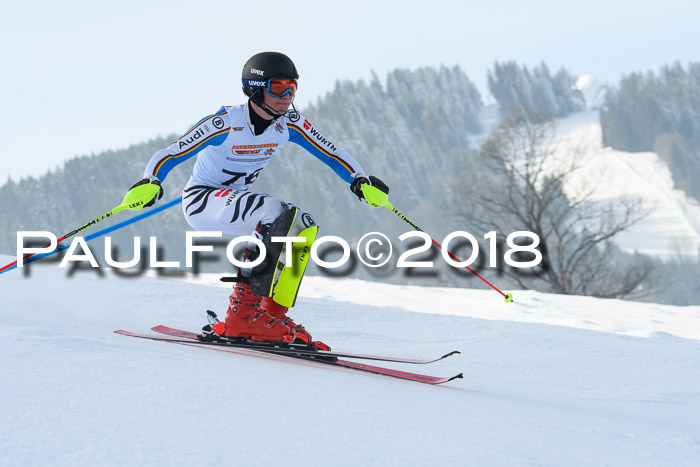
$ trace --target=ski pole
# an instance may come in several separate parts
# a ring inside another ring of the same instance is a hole
[[[142,209],[144,204],[142,200],[146,196],[153,191],[157,192],[159,188],[157,185],[149,184],[144,184],[133,189],[128,192],[123,199],[122,203],[103,215],[79,227],[57,239],[57,243],[62,241],[111,216],[125,209],[138,211]],[[0,268],[1,273],[17,265],[17,260]],[[34,255],[39,253],[31,253],[23,256],[23,262]],[[41,248],[51,247],[50,243]],[[49,254],[44,254],[43,258]]]
[[[419,227],[394,207],[392,203],[388,199],[388,194],[381,191],[368,184],[361,186],[365,198],[372,207],[385,207],[391,211],[407,223],[416,230],[425,233],[425,231]],[[468,266],[463,266],[468,270],[504,297],[507,304],[513,301],[513,297],[511,293],[504,293],[479,274],[474,270]],[[463,262],[449,251],[445,249],[450,258],[458,262]],[[443,251],[442,245],[430,236],[429,236],[433,244]],[[365,191],[366,187],[373,188]]]
[[[114,225],[93,233],[84,237],[86,242],[103,236],[151,216],[156,214],[177,204],[181,203],[183,197],[179,197],[159,206],[149,210],[131,218]],[[54,251],[46,253],[38,253],[24,262],[27,264],[41,259],[69,248],[69,245],[58,245]],[[15,266],[8,265],[8,268],[0,271],[0,275],[17,267]]]

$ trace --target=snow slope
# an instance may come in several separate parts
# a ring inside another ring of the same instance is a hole
[[[72,277],[52,264],[36,263],[27,278],[16,270],[0,276],[0,402],[0,465],[405,465],[697,465],[700,454],[700,307],[674,307],[514,291],[515,303],[505,304],[496,292],[416,288],[307,277],[293,317],[336,349],[408,356],[433,356],[458,348],[464,355],[426,366],[395,365],[402,369],[444,376],[463,370],[466,378],[438,387],[271,358],[249,357],[113,335],[115,329],[146,331],[156,323],[195,330],[204,323],[204,308],[224,309],[229,291],[206,276],[197,281],[119,277],[113,272],[77,271]],[[13,258],[0,256],[3,265]]]
[[[651,152],[629,153],[602,146],[602,131],[600,126],[598,110],[594,109],[576,113],[556,121],[555,145],[557,158],[564,162],[574,156],[583,167],[573,175],[570,185],[564,188],[571,195],[596,188],[592,201],[615,203],[619,197],[626,196],[640,198],[643,208],[649,211],[649,216],[614,238],[619,247],[628,252],[637,251],[664,259],[690,259],[697,260],[700,256],[700,203],[679,190],[674,189],[671,172],[657,154]],[[497,106],[488,106],[482,112],[481,121],[483,133],[471,139],[472,146],[477,147],[485,141],[494,126],[498,124]],[[600,104],[600,94],[604,93],[605,83],[594,86],[585,86],[584,91],[593,108]],[[581,86],[596,80],[588,75],[582,78]]]
[[[680,190],[674,189],[672,176],[668,168],[654,152],[629,153],[602,147],[602,134],[597,111],[591,110],[577,113],[558,122],[558,141],[560,157],[567,157],[573,147],[583,149],[582,169],[576,172],[568,189],[572,193],[595,185],[596,191],[593,199],[597,201],[614,200],[622,196],[631,196],[641,199],[643,207],[651,212],[647,217],[615,238],[616,243],[625,251],[636,251],[668,259],[683,257],[697,259],[700,252],[700,204]]]

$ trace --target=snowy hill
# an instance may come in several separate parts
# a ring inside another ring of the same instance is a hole
[[[574,191],[592,187],[596,189],[594,200],[613,202],[624,195],[640,198],[643,207],[651,212],[647,217],[615,238],[615,242],[625,251],[642,253],[666,259],[688,258],[697,259],[700,252],[700,204],[680,190],[674,189],[672,176],[666,164],[654,152],[630,153],[602,147],[602,135],[597,111],[591,110],[575,114],[558,122],[558,142],[560,155],[564,158],[571,148],[583,149],[582,169],[578,171],[569,190]]]
[[[688,259],[697,260],[700,256],[700,203],[680,190],[674,189],[673,179],[670,170],[657,154],[651,152],[635,153],[614,150],[608,147],[602,147],[602,133],[597,110],[587,110],[556,121],[555,145],[557,157],[564,161],[575,156],[581,164],[581,169],[575,173],[566,193],[572,194],[595,187],[594,201],[615,203],[619,197],[629,196],[641,199],[643,208],[650,212],[646,218],[614,238],[615,244],[628,253],[636,251],[663,259]],[[481,122],[485,132],[472,138],[471,143],[475,146],[482,144],[498,121],[496,105],[484,108],[481,117]],[[594,107],[600,104],[600,96],[604,91],[604,85],[588,75],[582,78],[580,85]]]
[[[117,277],[113,272],[78,271],[71,277],[53,264],[35,264],[27,278],[16,270],[0,276],[0,366],[4,372],[0,387],[0,465],[469,465],[698,465],[700,443],[700,307],[675,307],[514,291],[515,303],[507,304],[493,291],[417,288],[308,277],[292,316],[335,349],[424,358],[458,348],[463,354],[435,364],[397,368],[441,376],[463,371],[466,378],[438,387],[272,358],[248,357],[114,335],[115,328],[144,332],[157,323],[195,330],[204,323],[204,309],[224,310],[230,288],[205,275],[196,281]],[[3,265],[13,259],[3,255]]]

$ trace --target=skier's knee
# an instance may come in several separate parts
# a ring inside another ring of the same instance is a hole
[[[302,211],[295,207],[291,207],[283,212],[270,224],[264,224],[259,227],[258,234],[265,248],[265,258],[262,263],[252,269],[252,275],[260,279],[265,278],[261,282],[265,283],[266,288],[274,276],[274,272],[277,267],[279,262],[286,263],[287,259],[285,257],[284,242],[276,241],[272,241],[272,237],[297,237],[300,233],[308,228],[316,225],[314,218],[308,213]]]

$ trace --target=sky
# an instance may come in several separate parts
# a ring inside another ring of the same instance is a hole
[[[275,50],[291,56],[301,76],[296,104],[301,108],[333,89],[337,81],[369,79],[374,71],[382,80],[391,69],[458,65],[479,88],[486,103],[491,102],[486,83],[487,72],[496,61],[514,61],[532,67],[545,60],[552,71],[564,67],[577,76],[588,74],[615,84],[627,72],[653,70],[677,60],[685,64],[698,59],[700,5],[689,0],[646,1],[594,0],[579,2],[493,0],[489,2],[435,0],[391,2],[360,0],[349,2],[308,1],[286,2],[275,0],[252,2],[210,0],[204,2],[128,0],[117,2],[71,1],[4,2],[0,19],[0,132],[3,148],[0,182],[41,175],[62,165],[68,158],[122,148],[156,137],[184,132],[189,126],[222,106],[244,103],[239,76],[246,59],[260,51]],[[143,174],[134,172],[135,182]]]

